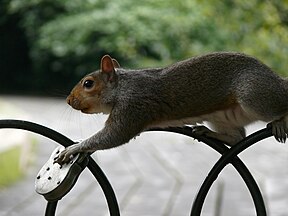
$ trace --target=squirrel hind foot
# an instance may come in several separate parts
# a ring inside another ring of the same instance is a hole
[[[285,143],[287,138],[288,130],[287,124],[288,125],[287,119],[288,121],[288,116],[285,117],[275,121],[271,122],[272,129],[272,133],[275,138],[278,142]]]
[[[203,125],[199,125],[192,127],[192,131],[195,135],[200,136],[205,136],[210,138],[215,139],[229,146],[232,146],[240,141],[244,138],[245,138],[245,130],[243,134],[243,132],[242,128],[236,128],[232,130],[230,130],[224,133],[220,132],[216,132],[211,130],[205,126]]]

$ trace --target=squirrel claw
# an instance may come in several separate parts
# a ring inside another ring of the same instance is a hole
[[[282,119],[274,121],[271,123],[272,129],[272,133],[275,138],[278,142],[284,143],[286,142],[288,129],[286,127],[286,122]]]
[[[193,126],[192,129],[192,133],[196,134],[197,135],[202,136],[210,132],[210,131],[207,127],[202,125],[197,125],[199,126]]]
[[[77,144],[75,144],[66,148],[61,152],[60,153],[57,157],[54,158],[54,163],[59,163],[57,164],[62,165],[68,163],[73,159],[74,155],[80,152],[79,149],[79,145]]]

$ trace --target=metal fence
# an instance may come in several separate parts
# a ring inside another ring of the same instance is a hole
[[[191,137],[192,138],[204,143],[222,155],[212,168],[205,179],[193,202],[190,215],[193,216],[200,216],[205,199],[213,183],[221,172],[228,164],[232,164],[244,181],[250,193],[253,200],[257,216],[266,216],[267,214],[265,204],[260,190],[255,180],[249,170],[237,155],[256,143],[261,140],[272,136],[272,130],[270,125],[268,123],[267,127],[254,133],[247,137],[237,144],[230,148],[219,141],[204,136],[200,136],[193,133],[191,127],[185,127],[181,128],[175,127],[163,129],[157,128],[145,132],[154,131],[163,131],[176,133]],[[72,140],[54,130],[32,122],[17,120],[0,120],[0,128],[22,129],[42,135],[66,147],[75,143]],[[89,155],[89,160],[87,167],[91,172],[100,186],[105,196],[107,203],[107,207],[111,216],[119,216],[120,212],[118,202],[113,189],[109,181],[102,170]],[[57,200],[55,201],[48,201],[47,204],[45,214],[47,216],[51,216],[55,215],[58,202]]]

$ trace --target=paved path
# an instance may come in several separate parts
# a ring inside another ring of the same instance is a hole
[[[114,188],[121,208],[121,215],[128,216],[180,216],[189,215],[194,197],[208,172],[219,157],[219,155],[204,145],[185,136],[164,132],[146,132],[125,146],[112,150],[97,152],[93,156],[106,174]],[[252,147],[240,156],[250,169],[258,182],[265,197],[270,216],[288,216],[287,210],[288,198],[288,146],[276,143],[273,138],[269,138]],[[71,109],[66,105],[64,100],[17,97],[2,97],[0,99],[7,101],[28,113],[25,119],[50,127],[66,135],[74,140],[83,139],[94,133],[102,127],[105,121],[106,116],[84,115]],[[35,165],[28,170],[25,178],[11,187],[0,191],[0,216],[35,215],[44,215],[46,203],[45,199],[34,192],[34,178],[41,167],[46,161],[57,144],[45,138],[38,136],[40,142],[35,160]],[[220,216],[254,216],[255,212],[251,198],[244,184],[232,167],[227,166],[212,188],[205,203],[202,216],[215,216],[215,203],[219,190],[223,187],[223,203],[221,207]],[[107,208],[102,192],[91,173],[85,170],[71,192],[58,203],[57,215],[71,216],[82,215],[108,215]],[[249,128],[249,132],[262,128],[265,124],[258,124]]]

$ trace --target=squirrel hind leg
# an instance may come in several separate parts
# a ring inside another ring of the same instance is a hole
[[[286,116],[279,119],[280,120],[275,120],[271,122],[272,129],[272,133],[275,138],[278,142],[285,143],[286,141],[287,136],[288,132],[288,115],[286,115]]]
[[[220,127],[215,124],[213,124],[213,129],[216,131],[213,131],[209,129],[205,126],[201,125],[197,126],[194,126],[192,129],[193,133],[194,133],[201,136],[203,135],[208,137],[214,139],[218,140],[230,146],[232,146],[240,141],[246,137],[246,133],[244,127],[239,127],[235,128],[231,127]]]

